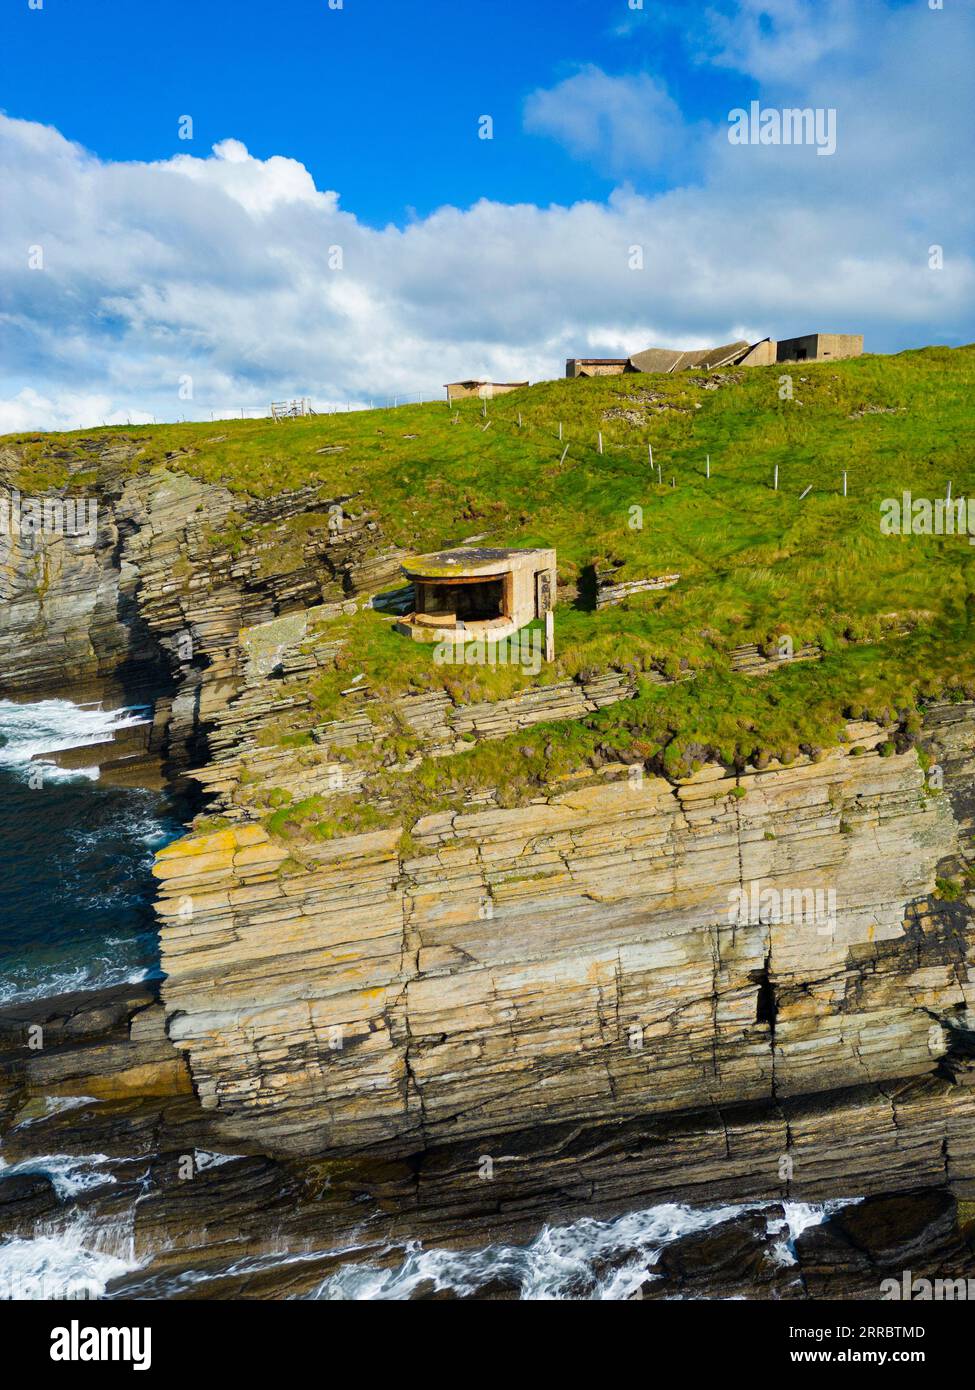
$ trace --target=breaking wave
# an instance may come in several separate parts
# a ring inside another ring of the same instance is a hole
[[[43,1155],[8,1164],[0,1156],[0,1176],[11,1176],[27,1174],[39,1174],[48,1178],[57,1195],[62,1201],[71,1199],[86,1191],[116,1182],[116,1178],[107,1168],[115,1161],[103,1153],[83,1156],[65,1155]]]
[[[99,775],[97,763],[82,769],[63,769],[43,755],[74,748],[109,743],[118,731],[150,722],[151,713],[147,707],[106,710],[99,704],[76,704],[67,700],[56,699],[24,704],[0,699],[0,767],[9,769],[21,777],[28,778],[32,767],[42,766],[44,780],[97,780]]]
[[[73,1155],[52,1154],[8,1164],[0,1157],[0,1177],[30,1173],[42,1174],[49,1179],[64,1209],[37,1224],[31,1236],[16,1236],[0,1241],[0,1300],[94,1299],[103,1297],[109,1282],[141,1266],[135,1255],[133,1208],[107,1216],[96,1207],[73,1206],[74,1199],[89,1196],[117,1182],[110,1168],[119,1161],[103,1154]]]
[[[500,1283],[518,1289],[521,1300],[615,1300],[631,1298],[647,1278],[664,1247],[691,1232],[703,1230],[749,1211],[767,1211],[769,1235],[776,1236],[775,1255],[785,1264],[795,1263],[791,1246],[800,1233],[849,1202],[838,1200],[824,1203],[762,1202],[698,1209],[681,1204],[663,1204],[605,1221],[584,1218],[563,1226],[546,1226],[528,1246],[493,1245],[469,1251],[426,1250],[418,1243],[408,1245],[401,1263],[386,1268],[369,1263],[347,1264],[324,1280],[309,1297],[327,1300],[407,1300],[423,1285],[457,1296],[474,1297],[488,1285]]]

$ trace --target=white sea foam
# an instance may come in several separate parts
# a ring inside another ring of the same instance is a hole
[[[774,1256],[784,1265],[793,1265],[797,1263],[794,1251],[794,1243],[803,1231],[822,1222],[824,1218],[860,1199],[837,1199],[821,1203],[793,1202],[787,1201],[782,1203],[785,1214],[784,1220],[770,1220],[768,1224],[769,1233],[780,1237],[773,1247]]]
[[[98,1153],[83,1155],[43,1155],[7,1165],[0,1157],[0,1176],[39,1172],[50,1179],[64,1206],[53,1217],[37,1222],[31,1236],[17,1236],[0,1241],[0,1300],[101,1298],[109,1281],[141,1266],[134,1253],[134,1208],[106,1217],[96,1206],[74,1207],[72,1199],[117,1181],[109,1168],[120,1160]]]
[[[60,751],[111,742],[116,732],[149,722],[149,710],[145,707],[105,710],[98,704],[82,705],[66,700],[55,699],[25,704],[0,699],[0,733],[5,741],[0,746],[0,764],[26,779],[32,765],[41,762],[45,779],[67,779],[82,778],[97,780],[99,773],[97,765],[78,769],[62,769],[43,756]]]
[[[96,902],[107,925],[123,915],[126,922],[138,916],[143,894],[139,859],[144,860],[146,884],[154,851],[170,838],[173,828],[160,815],[156,794],[134,788],[100,802],[90,825],[80,820],[62,828],[56,867],[62,916],[67,916],[72,898],[89,910]],[[0,699],[0,773],[8,787],[10,779],[32,783],[38,768],[44,785],[69,783],[76,779],[98,780],[98,764],[79,769],[61,769],[50,758],[65,749],[105,746],[119,730],[147,724],[152,713],[149,706],[115,709],[54,699],[22,704]],[[142,964],[152,945],[141,945],[127,931],[111,935],[95,929],[82,949],[67,941],[63,951],[48,943],[41,929],[33,944],[22,931],[0,974],[0,1005],[98,988],[138,983],[159,972]],[[37,805],[38,829],[42,835],[47,804],[41,797]],[[116,872],[113,841],[124,847]],[[147,919],[147,942],[152,925]]]
[[[459,1296],[471,1296],[496,1279],[519,1288],[522,1300],[586,1299],[617,1300],[631,1298],[651,1273],[662,1249],[682,1236],[711,1227],[748,1211],[768,1212],[768,1234],[781,1236],[774,1249],[783,1262],[794,1262],[791,1245],[800,1232],[847,1203],[838,1201],[817,1204],[761,1202],[697,1209],[681,1204],[663,1204],[605,1221],[584,1218],[563,1226],[545,1226],[533,1242],[525,1247],[494,1245],[471,1251],[425,1250],[418,1241],[408,1244],[400,1264],[384,1268],[371,1263],[347,1264],[323,1281],[310,1297],[328,1300],[384,1300],[408,1298],[424,1283]],[[784,1220],[777,1214],[784,1207]]]
[[[48,1223],[32,1237],[17,1237],[0,1242],[0,1300],[36,1300],[101,1298],[110,1280],[139,1268],[141,1262],[135,1258],[131,1217],[100,1222],[92,1213],[77,1213],[62,1224]]]
[[[109,962],[98,956],[86,964],[40,975],[34,984],[28,985],[15,979],[0,982],[0,1006],[12,1003],[22,1003],[37,999],[55,998],[61,995],[80,991],[140,983],[159,974],[155,968],[126,969],[112,969]]]
[[[106,1167],[116,1161],[105,1154],[79,1155],[38,1155],[9,1165],[0,1156],[0,1175],[9,1176],[28,1174],[40,1174],[49,1178],[58,1197],[64,1201],[91,1189],[116,1182],[116,1178]]]

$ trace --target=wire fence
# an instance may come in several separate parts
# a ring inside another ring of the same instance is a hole
[[[656,459],[652,441],[633,449],[615,442],[604,443],[602,432],[598,430],[590,437],[568,437],[561,421],[547,421],[543,426],[525,417],[524,412],[516,411],[510,417],[489,414],[488,406],[495,398],[482,396],[481,400],[449,401],[440,387],[338,401],[317,402],[308,397],[260,405],[203,405],[196,407],[198,414],[181,416],[176,421],[162,421],[153,416],[151,423],[178,423],[262,418],[284,420],[305,415],[325,416],[374,410],[386,410],[414,404],[439,403],[449,407],[454,423],[466,422],[483,431],[490,429],[509,432],[514,437],[531,438],[533,444],[550,443],[560,464],[564,464],[571,450],[576,458],[591,460],[608,452],[617,457],[633,454],[645,459],[651,479],[659,486],[678,487],[682,469],[671,461],[666,464],[662,456],[666,451],[659,448]],[[695,477],[708,481],[714,476],[711,453],[704,451],[704,457],[692,471]],[[852,473],[843,469],[835,479],[835,491],[845,498],[851,493]],[[779,465],[771,469],[766,485],[773,491],[780,491]],[[819,482],[819,491],[828,491],[817,478],[797,496],[801,502]],[[479,406],[476,413],[470,409],[472,404]]]
[[[130,426],[145,423],[153,424],[215,422],[236,419],[284,419],[310,415],[324,415],[396,408],[406,405],[439,402],[446,403],[442,387],[415,390],[372,397],[349,397],[345,400],[316,400],[311,397],[294,398],[288,401],[270,402],[266,405],[252,404],[237,404],[191,403],[188,411],[172,418],[163,418],[154,414],[147,420],[127,418],[125,423]]]
[[[456,402],[451,403],[453,423],[458,423],[462,420],[485,432],[489,429],[507,432],[511,437],[530,436],[532,444],[549,444],[560,466],[564,465],[571,449],[576,459],[591,462],[609,452],[617,458],[636,457],[646,461],[651,481],[661,487],[678,488],[682,466],[670,461],[664,462],[666,450],[658,446],[656,458],[653,441],[648,441],[635,448],[613,442],[604,443],[602,431],[569,439],[562,420],[547,420],[542,426],[526,418],[524,412],[516,411],[509,417],[488,414],[489,398],[483,398],[475,415],[468,407],[461,413]],[[711,453],[702,448],[703,457],[689,471],[697,481],[711,482],[713,474]],[[853,474],[849,469],[840,469],[835,478],[835,492],[843,497],[849,497]],[[765,485],[774,492],[780,492],[780,465],[771,466]],[[830,493],[831,489],[822,485],[822,480],[817,478],[796,495],[801,502],[817,487],[818,492]],[[684,476],[688,474],[686,459],[682,459]],[[952,484],[947,482],[947,496],[950,501]]]

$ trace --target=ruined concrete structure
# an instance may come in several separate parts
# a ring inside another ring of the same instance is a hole
[[[566,360],[566,377],[575,377],[612,376],[636,369],[631,366],[629,358],[571,358]]]
[[[398,630],[418,641],[436,641],[482,637],[500,641],[511,635],[536,618],[542,618],[553,608],[556,590],[555,550],[545,549],[474,548],[470,547],[413,557],[403,562],[402,571],[414,586],[415,608],[396,625]]]
[[[529,381],[498,383],[482,379],[468,379],[445,384],[448,402],[451,403],[455,400],[476,397],[483,399],[489,399],[529,385]]]
[[[813,360],[834,360],[861,356],[863,349],[863,334],[815,333],[778,341],[775,360],[779,362]]]
[[[744,339],[716,347],[686,351],[667,348],[649,348],[626,358],[571,358],[566,361],[566,377],[618,375],[629,372],[666,373],[690,369],[711,370],[731,366],[763,366],[783,361],[828,360],[858,356],[863,351],[863,335],[818,333],[780,341],[766,338],[750,344]]]

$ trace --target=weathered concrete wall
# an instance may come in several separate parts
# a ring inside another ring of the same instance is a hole
[[[489,399],[528,386],[530,382],[497,383],[482,381],[446,383],[448,403],[460,399],[474,398]]]
[[[613,376],[625,373],[628,369],[628,359],[598,361],[591,359],[566,359],[566,376],[570,378],[579,377]]]
[[[780,362],[802,360],[834,360],[855,357],[861,355],[863,350],[863,334],[839,334],[822,333],[801,336],[778,341],[776,359]]]
[[[775,340],[767,339],[754,345],[748,352],[736,365],[743,366],[760,366],[773,364],[778,360],[777,355],[778,345]]]

